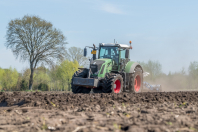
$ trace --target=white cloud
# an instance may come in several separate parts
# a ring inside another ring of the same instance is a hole
[[[111,4],[102,4],[100,8],[102,10],[109,13],[116,14],[124,14],[124,13],[121,9],[120,10],[118,6]]]

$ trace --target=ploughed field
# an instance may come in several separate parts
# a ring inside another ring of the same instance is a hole
[[[167,131],[165,132],[174,131],[198,131],[198,92],[173,92],[151,93],[146,93],[134,94],[130,93],[114,94],[81,94],[46,92],[16,92],[12,93],[0,93],[0,131],[25,131],[23,132],[32,131],[67,131],[71,132],[108,131],[133,131],[144,132],[144,131],[154,132]]]

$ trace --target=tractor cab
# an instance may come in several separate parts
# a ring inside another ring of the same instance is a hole
[[[100,42],[99,47],[98,59],[111,59],[112,61],[112,71],[118,71],[122,70],[125,66],[125,65],[129,60],[130,62],[129,55],[129,49],[131,49],[131,46],[124,44],[106,43],[108,44],[102,43],[101,44]]]

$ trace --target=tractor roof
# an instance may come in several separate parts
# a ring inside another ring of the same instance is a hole
[[[112,43],[105,43],[107,44],[103,43],[99,43],[100,46],[110,46],[115,47],[113,46],[119,47],[125,49],[130,49],[130,46],[126,44],[122,44]]]

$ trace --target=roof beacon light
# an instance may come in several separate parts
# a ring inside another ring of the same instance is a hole
[[[131,43],[133,42],[131,41],[129,41],[130,47],[131,50],[132,48]]]

